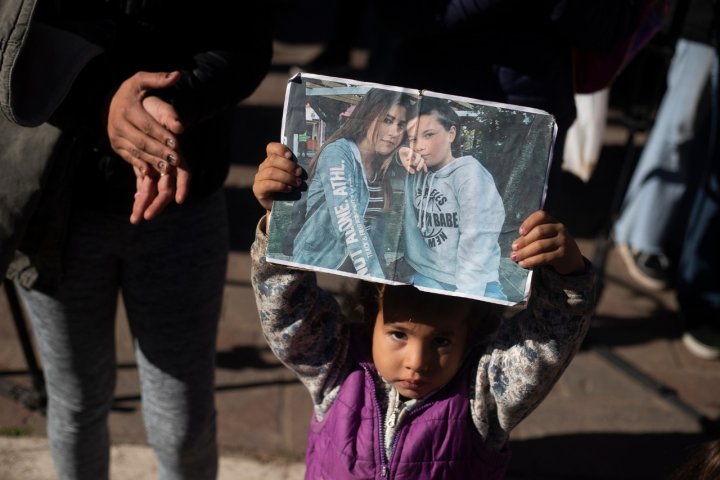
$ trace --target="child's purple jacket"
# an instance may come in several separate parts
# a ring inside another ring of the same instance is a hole
[[[308,436],[306,479],[391,479],[395,480],[442,479],[460,479],[491,480],[503,478],[511,454],[506,448],[497,453],[488,451],[471,418],[468,399],[471,367],[477,359],[476,355],[469,357],[452,381],[414,412],[397,432],[392,457],[387,461],[383,450],[382,413],[379,408],[376,392],[377,372],[372,364],[363,363],[345,379],[338,396],[322,421],[313,418]]]

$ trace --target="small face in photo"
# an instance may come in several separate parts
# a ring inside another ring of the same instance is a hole
[[[409,122],[408,127],[409,136],[408,138],[410,146],[413,150],[422,156],[428,168],[436,170],[450,162],[453,158],[451,147],[457,133],[455,126],[451,126],[448,130],[440,123],[435,115],[422,115]]]
[[[381,155],[389,155],[398,147],[403,140],[406,129],[406,117],[407,113],[405,107],[395,104],[388,111],[384,117],[379,117],[373,121],[368,130],[366,141],[372,145],[375,153]]]

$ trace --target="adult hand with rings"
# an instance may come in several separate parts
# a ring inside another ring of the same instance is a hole
[[[149,91],[167,88],[177,82],[180,77],[180,72],[164,73],[139,72],[122,83],[113,96],[108,109],[107,130],[110,143],[114,151],[129,163],[143,171],[149,165],[157,171],[162,172],[178,158],[176,133],[171,125],[163,125],[142,105]]]
[[[187,196],[191,175],[181,150],[178,144],[178,138],[184,131],[184,127],[174,107],[160,98],[155,96],[149,96],[144,98],[142,103],[143,107],[156,121],[173,134],[175,140],[167,140],[172,143],[175,153],[170,153],[166,159],[168,164],[167,168],[160,170],[161,176],[168,174],[174,178],[176,187],[175,200],[178,203],[182,203]]]
[[[176,144],[177,157],[173,158],[174,162],[169,165],[164,164],[158,177],[156,170],[150,170],[148,174],[144,175],[135,168],[137,193],[136,193],[130,219],[131,223],[139,223],[142,219],[150,220],[159,214],[174,198],[177,203],[181,203],[185,200],[188,190],[190,179],[190,174],[180,148]],[[158,122],[178,135],[183,132],[184,128],[172,106],[155,96],[149,96],[142,101],[143,107]]]
[[[120,85],[109,104],[107,131],[111,146],[116,153],[133,166],[136,176],[136,186],[137,190],[130,219],[131,223],[139,223],[142,219],[149,220],[161,212],[173,198],[178,203],[182,203],[187,196],[190,175],[179,147],[178,136],[185,130],[175,110],[171,105],[157,97],[147,95],[149,91],[170,87],[180,78],[179,72],[165,73],[138,72]]]

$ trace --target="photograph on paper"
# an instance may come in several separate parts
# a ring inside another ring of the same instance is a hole
[[[288,80],[281,133],[282,142],[290,147],[306,175],[305,189],[274,201],[270,225],[267,261],[390,284],[412,284],[424,290],[511,305],[527,300],[532,273],[510,260],[512,241],[517,238],[519,226],[530,213],[542,207],[550,158],[557,129],[553,116],[540,110],[437,93],[310,74],[299,74]]]

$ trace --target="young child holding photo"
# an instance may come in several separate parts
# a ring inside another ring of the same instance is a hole
[[[366,329],[347,321],[333,296],[317,286],[315,273],[265,262],[268,214],[260,221],[252,249],[252,280],[264,333],[275,355],[300,378],[311,394],[314,405],[306,457],[306,478],[502,478],[509,462],[508,440],[511,430],[543,400],[576,353],[586,333],[594,303],[594,273],[565,227],[541,210],[526,218],[513,245],[513,259],[525,268],[536,268],[528,308],[502,321],[498,305],[458,297],[422,292],[411,286],[377,286],[358,303]],[[275,194],[294,191],[302,173],[292,160],[292,153],[282,144],[270,143],[252,188],[256,197],[269,214]]]

